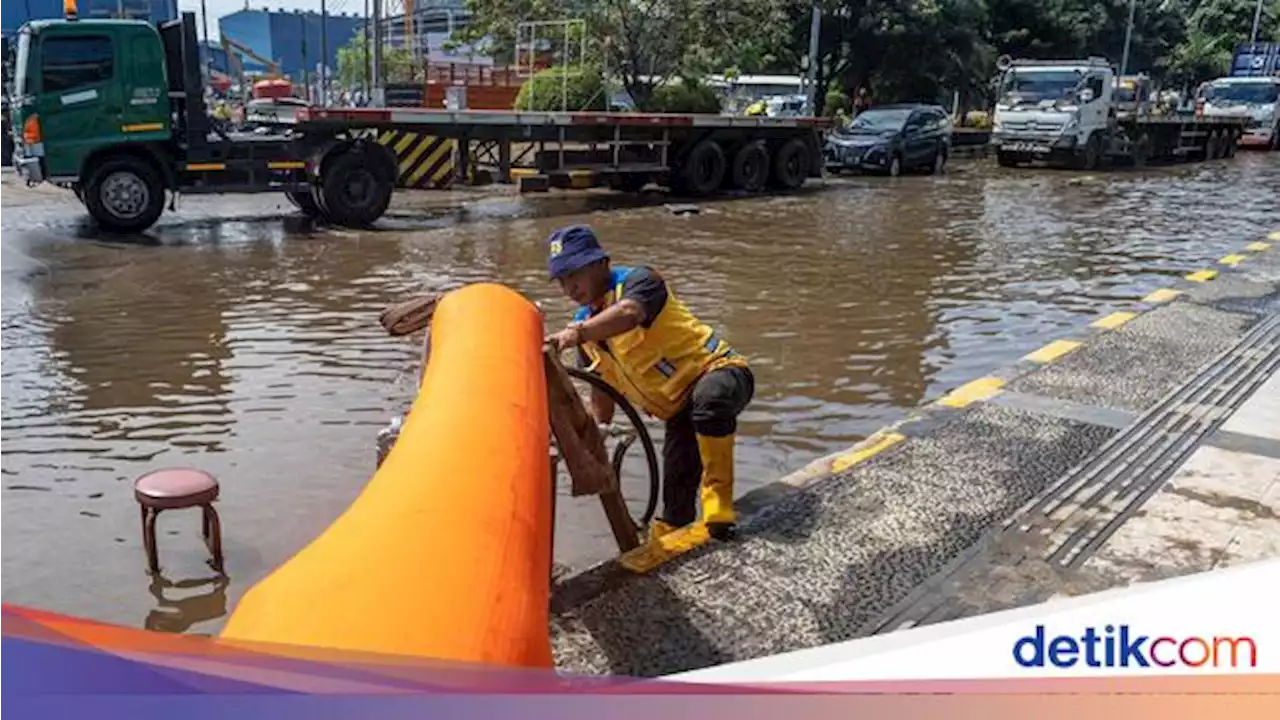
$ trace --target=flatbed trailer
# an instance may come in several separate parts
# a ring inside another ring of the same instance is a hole
[[[163,212],[165,194],[283,192],[303,213],[350,227],[368,226],[385,213],[395,187],[406,185],[406,173],[420,174],[423,158],[403,157],[379,139],[390,133],[419,133],[454,141],[448,153],[456,178],[470,177],[474,145],[492,148],[509,176],[513,144],[537,149],[535,167],[560,174],[592,167],[620,190],[634,190],[655,181],[683,194],[707,195],[729,187],[757,193],[768,188],[793,189],[822,174],[821,131],[828,121],[817,118],[741,118],[706,115],[465,111],[389,108],[316,108],[300,110],[296,122],[273,134],[233,133],[210,118],[204,103],[194,13],[183,13],[180,19],[154,27],[139,21],[101,20],[39,21],[20,29],[23,82],[15,110],[16,166],[28,182],[49,182],[73,189],[102,228],[133,233],[151,227]],[[110,75],[78,87],[71,82],[79,68],[60,69],[55,52],[39,51],[36,45],[65,44],[107,58],[97,72]],[[442,164],[447,160],[438,149],[427,159]],[[42,86],[48,76],[59,79],[56,89]]]
[[[1013,166],[1041,160],[1052,165],[1066,165],[1088,170],[1096,168],[1105,160],[1140,167],[1153,163],[1219,159],[1233,156],[1247,124],[1243,119],[1202,117],[1189,114],[1168,116],[1140,115],[1117,116],[1104,128],[1094,131],[1083,145],[1055,143],[1046,138],[1035,136],[1020,137],[1017,133],[1005,132],[998,148],[998,159],[1001,165]]]

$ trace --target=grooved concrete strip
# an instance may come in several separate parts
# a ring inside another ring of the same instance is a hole
[[[553,626],[557,664],[568,671],[652,676],[846,640],[979,539],[988,526],[1003,519],[1104,442],[1114,430],[992,406],[979,406],[929,436],[902,443],[870,461],[790,496],[757,517],[734,545],[705,548],[558,615]]]

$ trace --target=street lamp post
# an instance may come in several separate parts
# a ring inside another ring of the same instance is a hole
[[[1130,0],[1129,11],[1120,71],[1120,75],[1123,76],[1127,75],[1129,52],[1130,52],[1131,38],[1134,26],[1136,4],[1136,0]]]

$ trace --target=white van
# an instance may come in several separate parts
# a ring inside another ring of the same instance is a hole
[[[1249,119],[1245,133],[1239,140],[1239,145],[1243,147],[1251,146],[1271,150],[1280,149],[1280,77],[1264,77],[1225,77],[1201,85],[1196,93],[1197,103],[1205,117],[1244,117]]]

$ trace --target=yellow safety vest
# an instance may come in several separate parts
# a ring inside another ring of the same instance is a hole
[[[709,327],[698,320],[668,287],[668,296],[663,308],[647,329],[641,326],[606,340],[603,347],[594,341],[581,346],[589,361],[587,369],[598,374],[636,406],[659,419],[669,420],[682,409],[695,382],[706,372],[729,366],[747,366],[747,361]],[[624,281],[631,268],[617,267],[612,270],[613,288],[606,300],[605,308],[622,300]],[[582,308],[575,319],[582,320],[589,316],[590,309]]]

